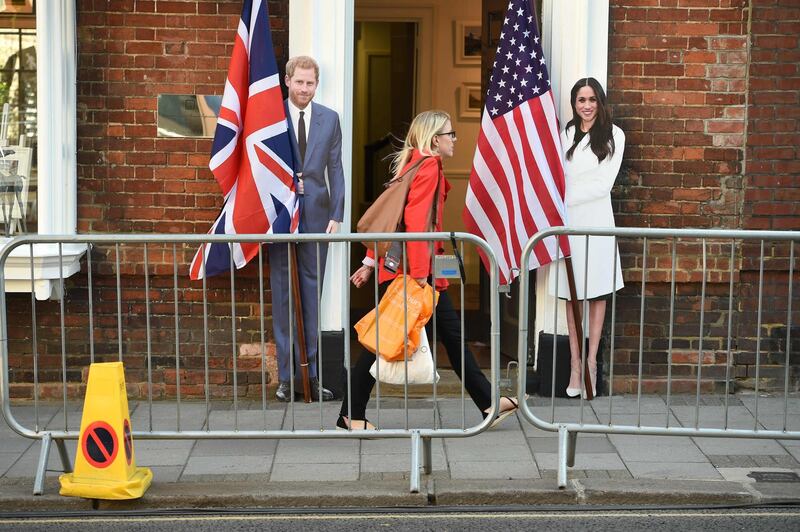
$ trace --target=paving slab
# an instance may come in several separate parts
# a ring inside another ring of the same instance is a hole
[[[626,462],[682,462],[709,463],[708,459],[689,437],[656,436],[620,435],[610,435],[609,439],[620,456]]]
[[[642,462],[636,462],[624,460],[627,467],[635,479],[658,479],[681,480],[720,480],[723,478],[713,465],[709,463],[665,462],[656,462],[652,461]]]
[[[785,448],[787,452],[791,454],[796,460],[800,461],[800,440],[781,440],[779,443]]]
[[[188,475],[242,474],[267,474],[271,468],[273,456],[268,455],[263,456],[247,456],[231,457],[215,456],[211,457],[205,456],[190,457],[186,464],[183,474]]]
[[[667,411],[666,402],[661,396],[642,396],[640,401],[634,396],[602,396],[588,402],[600,420],[608,417],[610,406],[612,415],[623,414],[637,414],[640,410],[642,414],[665,415]]]
[[[774,504],[787,502],[795,505],[800,498],[800,483],[795,482],[791,483],[776,483],[772,482],[766,483],[763,482],[759,483],[746,484],[756,495],[760,503],[770,503]]]
[[[697,416],[697,411],[695,406],[673,406],[671,410],[683,427],[693,427],[722,429],[726,427],[726,416],[724,406],[704,406],[700,408],[699,416]],[[732,406],[728,408],[727,419],[727,428],[732,429],[736,429],[753,430],[755,426],[755,419],[750,410],[743,406]],[[696,423],[696,417],[699,421]]]
[[[693,440],[704,454],[709,455],[785,455],[788,453],[777,441],[768,439],[722,438],[693,438]]]
[[[541,478],[538,469],[532,460],[519,460],[514,462],[502,461],[456,461],[450,460],[450,475],[452,479],[503,479],[507,480],[516,479],[536,479]]]
[[[135,456],[137,465],[150,467],[153,466],[184,466],[189,458],[193,446],[184,444],[193,442],[179,442],[185,445],[178,446],[174,445],[157,448],[151,444],[146,447],[137,443],[134,443]]]
[[[360,463],[362,473],[383,472],[401,472],[405,473],[409,472],[411,466],[410,453],[402,454],[368,455],[362,455]],[[432,466],[433,470],[448,471],[448,464],[443,450],[432,451]]]
[[[36,443],[39,440],[35,440],[24,438],[15,433],[12,435],[4,436],[0,436],[0,453],[15,453],[20,454],[24,452]]]
[[[275,463],[270,476],[270,481],[276,482],[291,481],[298,481],[313,482],[312,487],[317,483],[327,481],[340,482],[359,480],[359,463],[315,463],[312,467],[307,464],[295,463]],[[410,470],[410,459],[407,466]]]
[[[598,437],[586,438],[583,434],[579,434],[577,441],[576,452],[580,454],[587,453],[605,453],[616,454],[617,450],[607,437]],[[531,449],[536,453],[558,453],[558,442],[557,438],[545,438],[528,438],[528,442]]]
[[[744,467],[724,468],[718,467],[717,470],[725,480],[746,483],[757,483],[756,478],[750,475],[754,472],[765,472],[800,473],[800,468],[795,469],[775,467]],[[758,484],[765,484],[764,481]]]
[[[591,453],[576,454],[574,469],[585,470],[627,470],[626,466],[620,458],[614,454]],[[535,452],[534,454],[537,466],[542,470],[558,470],[558,453],[541,453]]]
[[[40,452],[40,443],[31,447],[19,456],[19,458],[5,473],[4,477],[19,478],[34,477],[39,462]],[[47,466],[47,476],[56,476],[63,473],[60,457],[56,444],[51,444]],[[66,448],[72,464],[74,464],[75,454],[77,445],[75,441],[66,441]]]
[[[260,439],[252,439],[250,440],[198,440],[191,450],[191,456],[254,456],[275,455],[278,444],[278,440]]]
[[[183,465],[179,466],[148,466],[151,470],[153,474],[153,483],[174,483],[178,481],[184,469]]]
[[[571,482],[579,490],[581,502],[588,504],[623,504],[686,505],[751,503],[756,501],[754,494],[740,483],[720,481],[641,479],[622,480],[609,479],[579,479]]]
[[[347,463],[358,464],[360,460],[359,441],[346,439],[326,440],[318,440],[280,440],[275,455],[275,464],[342,464]]]

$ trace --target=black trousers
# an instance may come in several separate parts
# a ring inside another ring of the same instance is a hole
[[[464,383],[465,389],[481,412],[491,406],[491,384],[480,369],[472,352],[465,346],[463,371],[461,365],[461,337],[460,316],[456,311],[447,292],[443,290],[439,296],[436,312],[437,340],[443,343],[452,367],[458,376]],[[342,406],[340,412],[342,416],[347,416],[353,419],[365,419],[366,408],[375,382],[369,371],[377,356],[363,349],[359,358],[352,370],[352,416],[348,416],[347,376],[345,368],[343,391],[344,390]],[[426,331],[431,344],[433,341],[433,318],[426,324]],[[385,286],[381,286],[381,292],[385,291]]]

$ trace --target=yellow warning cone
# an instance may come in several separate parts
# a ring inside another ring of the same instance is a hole
[[[60,476],[60,495],[99,499],[134,499],[142,496],[152,482],[152,471],[148,468],[136,468],[123,365],[121,362],[107,363],[94,363],[90,367],[74,471]]]

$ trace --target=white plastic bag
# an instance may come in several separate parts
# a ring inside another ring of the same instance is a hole
[[[433,384],[435,372],[435,382],[439,382],[439,373],[434,371],[434,364],[425,328],[421,329],[419,347],[410,355],[407,366],[408,376],[408,384]],[[380,359],[380,374],[377,373],[378,360],[370,367],[370,375],[384,383],[393,384],[404,384],[406,380],[406,365],[403,359],[391,362]]]

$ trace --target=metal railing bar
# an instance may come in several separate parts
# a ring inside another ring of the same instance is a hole
[[[700,305],[700,327],[698,341],[698,351],[696,383],[695,427],[699,427],[701,380],[702,378],[702,368],[705,312],[705,300],[707,277],[707,252],[706,239],[702,239],[702,275]]]
[[[640,313],[639,334],[638,361],[637,384],[637,426],[641,426],[641,406],[642,386],[643,364],[643,351],[644,323],[646,291],[647,255],[647,246],[648,238],[644,236],[643,243],[642,268]]]
[[[786,326],[786,352],[785,363],[784,386],[784,410],[783,431],[787,432],[788,414],[789,378],[791,343],[792,313],[793,282],[794,268],[794,241],[790,241],[790,248],[788,286],[787,321]]]
[[[317,317],[316,324],[317,334],[316,338],[317,342],[317,351],[316,362],[318,378],[319,420],[319,429],[323,430],[324,421],[323,408],[323,391],[324,386],[323,381],[323,358],[321,320],[322,296],[322,283],[323,281],[321,269],[320,245],[318,241],[315,245],[316,257],[316,293]]]
[[[560,273],[557,269],[555,273],[555,303],[553,313],[554,315],[552,357],[551,378],[551,422],[555,422],[555,394],[556,372],[556,361],[558,334],[559,297],[559,287]],[[560,255],[560,235],[556,235],[556,247]],[[528,296],[529,287],[525,293],[520,295],[521,298]],[[527,327],[527,316],[524,327]],[[522,282],[519,289],[523,289]],[[527,270],[527,268],[523,268],[523,272]],[[527,273],[524,278],[528,278]],[[537,342],[536,337],[533,342]],[[562,262],[559,266],[564,265]],[[526,264],[524,261],[522,264]]]
[[[402,262],[401,262],[403,273],[403,308],[404,348],[404,372],[405,376],[403,388],[403,393],[405,417],[405,429],[409,430],[408,400],[409,402],[408,391],[408,359],[409,353],[408,344],[409,340],[408,335],[408,274],[406,265],[407,263],[407,247],[405,241],[402,244]]]
[[[460,327],[461,333],[460,338],[461,388],[460,386],[461,396],[462,422],[462,430],[464,430],[466,426],[466,408],[465,373],[465,355],[466,351],[465,330],[465,307],[464,284],[465,283],[461,282],[459,291],[460,297]],[[434,306],[434,317],[437,311]],[[434,330],[434,338],[436,338],[436,330]],[[434,280],[434,295],[435,293],[435,278]]]
[[[291,426],[292,431],[296,431],[295,420],[295,363],[297,355],[294,343],[294,327],[300,326],[294,318],[294,305],[299,304],[294,301],[293,280],[293,271],[296,265],[293,259],[293,252],[292,243],[286,242],[287,274],[288,306],[287,310],[288,316],[287,322],[288,326],[288,352],[290,376],[289,389],[290,387],[290,399],[289,403]]]
[[[730,371],[732,364],[732,340],[733,308],[733,293],[735,270],[734,271],[735,257],[735,239],[731,239],[729,273],[729,289],[727,339],[726,366],[725,388],[724,409],[724,428],[727,429],[729,421],[729,404],[730,382]]]
[[[608,388],[607,392],[609,397],[609,425],[612,425],[613,411],[613,406],[614,366],[615,346],[616,306],[617,281],[616,276],[618,256],[618,247],[617,236],[613,235],[613,248],[612,287],[612,302],[610,332],[609,363],[609,375]]]
[[[93,246],[89,245],[87,251],[87,279],[88,301],[89,336],[90,358],[90,363],[94,363],[95,359],[94,330],[93,301],[93,283],[92,252]]]
[[[143,248],[143,254],[145,286],[146,333],[146,357],[148,381],[147,383],[148,393],[148,413],[150,430],[152,431],[153,427],[153,395],[152,390],[153,386],[152,375],[152,353],[150,319],[150,295],[149,272],[148,247],[145,241]]]
[[[39,405],[39,375],[38,369],[39,355],[37,333],[36,304],[35,291],[34,258],[34,253],[33,244],[29,244],[30,256],[30,271],[31,293],[32,341],[33,369],[34,414],[35,420],[35,431],[38,433],[41,427]]]
[[[63,266],[63,244],[58,243],[59,267],[59,278],[60,298],[59,302],[60,314],[61,353],[62,375],[62,386],[64,417],[64,422],[65,430],[68,430],[68,424],[67,379],[66,342],[65,319],[65,301],[66,297],[65,288]]]
[[[580,363],[581,373],[581,389],[585,391],[585,386],[586,378],[585,374],[587,367],[588,351],[591,347],[590,334],[588,329],[589,325],[589,321],[588,316],[589,312],[588,291],[588,274],[589,252],[589,235],[584,237],[584,274],[582,310],[581,320],[583,337],[579,339],[580,351],[581,359]],[[581,393],[580,398],[580,404],[579,423],[584,424],[584,399],[585,393]],[[590,340],[587,343],[587,334]]]
[[[172,247],[173,265],[173,288],[174,310],[175,340],[176,402],[176,430],[181,431],[181,374],[180,351],[179,303],[178,278],[177,246],[174,243]]]
[[[116,281],[117,301],[118,335],[118,358],[121,363],[123,360],[122,337],[122,300],[121,283],[120,260],[120,247],[118,243],[115,243],[115,253]]]
[[[670,423],[671,407],[672,377],[673,348],[674,332],[675,310],[675,297],[677,254],[677,249],[678,241],[673,236],[672,241],[671,260],[670,283],[670,298],[669,321],[669,331],[667,361],[667,383],[666,406],[666,417],[665,426],[669,427]]]
[[[761,238],[760,245],[759,284],[758,293],[757,328],[756,355],[755,393],[754,416],[754,430],[758,431],[758,414],[759,402],[760,378],[761,336],[763,291],[764,269],[764,253],[765,241]]]
[[[207,257],[210,246],[203,246],[202,265],[202,289],[203,311],[204,367],[204,384],[205,406],[205,420],[204,425],[207,431],[211,432],[210,403],[209,361],[209,335],[208,312],[207,275],[206,267],[207,265]]]
[[[237,331],[236,316],[235,265],[233,256],[234,250],[232,242],[229,246],[229,267],[230,289],[231,293],[230,297],[231,311],[231,342],[233,393],[234,425],[234,430],[239,431],[238,406],[238,385],[237,356],[237,342],[236,329]]]
[[[378,243],[376,240],[373,244],[374,269],[373,273],[375,310],[376,312],[375,320],[376,330],[376,388],[377,426],[379,431],[381,424],[381,389],[380,368],[381,364],[380,345],[380,314],[379,305],[380,301],[379,292],[379,283],[380,269],[378,249]],[[350,367],[348,364],[348,401],[352,400],[349,388],[350,384]],[[348,406],[348,412],[350,412],[351,405],[349,401]]]

